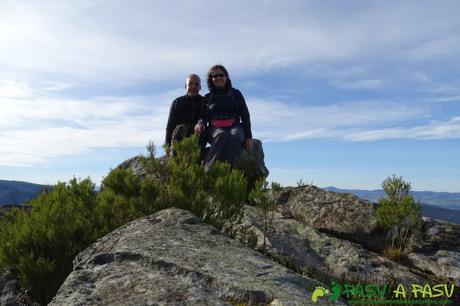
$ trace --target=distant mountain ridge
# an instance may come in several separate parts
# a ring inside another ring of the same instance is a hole
[[[35,197],[43,190],[51,186],[31,183],[19,181],[0,180],[0,206],[7,205],[17,205],[22,204],[29,200],[33,199]]]
[[[416,200],[417,201],[424,204],[428,204],[444,208],[451,209],[460,210],[460,193],[441,192],[423,191],[413,191],[411,192]],[[330,191],[351,193],[363,198],[372,202],[378,202],[379,198],[383,197],[385,194],[382,189],[376,190],[345,189],[342,189],[332,186],[322,188]]]
[[[425,191],[413,191],[414,198],[422,204],[422,215],[431,218],[443,220],[460,224],[460,193],[437,192]],[[0,180],[0,207],[6,205],[20,205],[34,198],[43,190],[52,187],[47,185],[43,185],[20,181]],[[383,190],[342,189],[332,186],[322,188],[329,191],[344,193],[350,193],[367,200],[376,203],[378,199],[384,196]]]
[[[423,191],[413,191],[412,193],[415,198],[422,206],[422,216],[443,220],[460,224],[460,193],[439,192]],[[384,190],[370,190],[348,189],[342,189],[331,186],[322,188],[329,191],[344,193],[350,193],[372,202],[377,203],[379,199],[385,195]]]

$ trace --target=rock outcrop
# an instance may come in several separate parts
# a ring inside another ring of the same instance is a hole
[[[444,281],[448,280],[453,282],[460,287],[460,225],[448,222],[436,220],[428,218],[423,218],[422,236],[412,253],[408,257],[408,263],[410,267],[428,275],[432,275],[439,280]]]
[[[328,284],[333,280],[341,280],[350,283],[366,283],[370,282],[383,283],[389,283],[396,282],[408,285],[412,283],[425,283],[424,278],[410,271],[408,267],[398,264],[369,250],[357,243],[344,239],[340,239],[315,229],[307,223],[298,221],[292,216],[282,213],[282,206],[274,215],[271,226],[267,233],[265,251],[269,256],[300,273],[316,279]],[[250,206],[246,206],[242,224],[257,234],[257,249],[263,251],[263,241],[262,216],[258,210]]]
[[[266,166],[264,160],[264,153],[262,144],[261,140],[253,139],[254,146],[252,151],[242,150],[241,154],[235,162],[235,168],[240,169],[244,173],[248,180],[250,186],[252,186],[258,179],[267,177],[269,175],[269,171]],[[142,163],[140,156],[136,156],[129,159],[125,161],[118,165],[119,168],[130,169],[132,170],[134,174],[142,178],[146,176],[147,172]],[[163,164],[168,160],[164,155],[157,160],[161,163],[159,164]]]
[[[112,232],[78,255],[74,261],[74,269],[50,305],[138,305],[172,304],[177,305],[231,305],[239,304],[256,305],[260,304],[277,305],[314,305],[311,299],[314,288],[327,288],[332,281],[353,284],[359,283],[402,284],[423,284],[452,283],[457,286],[453,303],[460,303],[460,243],[460,225],[424,218],[421,238],[403,262],[395,262],[381,255],[385,237],[377,226],[374,204],[351,195],[332,192],[312,186],[284,187],[278,198],[276,210],[272,216],[272,223],[264,237],[263,213],[257,208],[246,204],[243,217],[237,228],[251,232],[255,239],[245,239],[239,231],[236,238],[246,242],[248,246],[226,236],[186,211],[175,209],[164,210],[154,215],[137,220]],[[141,178],[146,174],[135,158],[124,163],[123,167],[133,169]],[[328,298],[323,298],[320,305],[327,305]],[[340,305],[341,301],[335,301],[333,305]],[[257,252],[252,249],[254,241]]]
[[[19,282],[16,276],[8,271],[0,275],[0,290],[1,294],[0,299],[0,305],[17,306],[39,306],[39,304],[34,302],[30,297],[26,291],[19,286]]]
[[[338,193],[327,191],[312,185],[297,187],[290,187],[284,188],[279,197],[278,202],[286,213],[292,215],[294,219],[298,221],[322,232],[329,233],[334,236],[363,244],[369,248],[375,250],[379,250],[381,246],[381,241],[384,235],[378,231],[374,205],[371,202],[361,199],[354,195],[347,193]]]
[[[214,228],[201,222],[198,218],[186,211],[177,209],[167,209],[150,216],[136,220],[118,229],[102,238],[77,256],[74,261],[74,269],[49,305],[158,305],[162,304],[189,305],[316,305],[311,300],[312,292],[319,283],[311,279],[301,276],[274,262],[267,257],[224,235]],[[333,305],[344,305],[338,301]],[[322,305],[328,305],[325,299]]]
[[[252,186],[258,179],[267,177],[269,175],[269,171],[265,165],[264,160],[265,157],[261,140],[253,139],[253,151],[242,150],[241,154],[235,162],[235,168],[240,169],[246,176],[248,180],[250,186]]]
[[[444,221],[437,220],[428,218],[423,218],[422,236],[419,242],[415,248],[417,252],[424,253],[428,253],[436,251],[440,249],[453,251],[460,252],[460,224],[456,224]]]
[[[266,246],[263,250],[263,217],[259,209],[247,205],[241,225],[257,235],[256,249],[266,253],[277,261],[301,274],[317,279],[327,284],[334,280],[339,280],[351,283],[399,283],[407,285],[447,282],[460,286],[460,256],[459,249],[460,225],[447,222],[423,218],[422,236],[415,248],[401,264],[381,256],[381,246],[385,246],[383,234],[377,229],[374,204],[349,194],[334,193],[313,186],[285,187],[278,197],[278,206],[272,217],[272,224],[266,234]],[[460,302],[459,292],[458,287],[455,302]]]

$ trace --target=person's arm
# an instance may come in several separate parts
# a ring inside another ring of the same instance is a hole
[[[238,100],[240,105],[239,106],[239,115],[241,118],[243,129],[245,133],[245,137],[248,139],[252,139],[252,137],[251,124],[249,111],[247,105],[243,96],[239,90],[234,89]]]
[[[206,94],[202,100],[202,101],[199,118],[197,123],[194,128],[194,131],[197,133],[202,133],[205,129],[207,121],[207,103],[209,99],[209,94]]]
[[[253,148],[252,136],[251,125],[250,116],[248,108],[244,98],[242,94],[239,90],[235,89],[234,90],[235,94],[236,92],[237,99],[240,105],[239,106],[239,115],[241,119],[242,123],[242,125],[245,135],[245,141],[244,145],[246,149],[246,150],[251,151]]]
[[[176,98],[172,103],[170,108],[168,120],[166,128],[165,143],[165,145],[168,149],[171,146],[172,134],[176,125],[176,111],[175,113],[177,100]]]

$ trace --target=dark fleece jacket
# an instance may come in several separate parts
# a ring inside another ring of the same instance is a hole
[[[216,90],[204,96],[200,114],[200,122],[207,126],[210,121],[216,119],[226,119],[233,118],[240,122],[245,133],[245,138],[252,138],[251,125],[249,112],[244,97],[238,89],[233,88],[229,91],[221,90]]]
[[[170,109],[168,121],[166,131],[165,143],[169,146],[171,145],[171,140],[173,132],[177,125],[184,124],[189,124],[192,132],[193,127],[198,121],[203,97],[199,95],[193,97],[188,95],[184,95],[175,99],[172,103]]]

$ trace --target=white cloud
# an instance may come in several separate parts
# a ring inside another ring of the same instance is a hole
[[[51,93],[56,92],[60,92],[71,88],[76,86],[78,84],[72,83],[57,83],[59,84],[54,84],[50,86],[43,88],[44,91],[47,92]]]
[[[361,89],[378,89],[383,87],[384,85],[384,81],[379,79],[362,79],[360,80],[355,80],[351,81],[339,80],[333,82],[336,86],[342,89],[354,89],[352,90]]]
[[[432,41],[424,42],[420,45],[415,47],[411,50],[408,51],[409,57],[415,60],[420,61],[429,59],[434,58],[438,58],[449,57],[454,55],[456,56],[460,51],[460,37],[452,37],[436,39]]]
[[[319,106],[310,106],[265,100],[249,97],[248,104],[253,122],[254,136],[269,141],[290,141],[296,139],[321,138],[341,138],[352,129],[365,129],[375,125],[385,126],[412,119],[416,119],[424,115],[428,111],[421,108],[403,105],[390,101],[365,101]]]
[[[71,99],[35,89],[26,84],[21,84],[22,88],[27,88],[21,94],[9,95],[1,97],[2,111],[0,115],[0,165],[30,165],[47,163],[54,158],[77,155],[101,148],[143,147],[151,139],[158,145],[163,144],[165,127],[171,100],[184,93],[179,89],[152,96],[120,96],[96,97],[85,99]],[[262,99],[249,96],[247,102],[251,113],[254,137],[267,141],[279,141],[284,142],[305,139],[341,139],[349,141],[371,141],[396,138],[407,139],[456,139],[460,138],[460,117],[456,117],[444,123],[440,122],[422,126],[402,128],[393,126],[415,120],[427,115],[430,111],[422,107],[408,106],[391,101],[363,101],[331,104],[318,106]]]
[[[29,98],[34,95],[33,94],[32,90],[28,85],[23,82],[5,81],[1,82],[0,80],[0,98]]]
[[[442,3],[427,1],[423,2],[413,1],[388,4],[383,2],[335,2],[331,5],[310,1],[269,2],[263,1],[234,1],[230,3],[200,0],[194,1],[88,1],[49,1],[31,2],[3,1],[0,5],[0,67],[10,73],[26,72],[51,74],[97,80],[120,79],[168,79],[194,71],[203,72],[213,63],[222,62],[238,72],[251,72],[280,67],[288,67],[300,63],[332,62],[347,60],[360,61],[364,59],[405,61],[418,54],[425,59],[456,55],[460,42],[455,36],[459,25],[458,16],[459,5],[456,1]],[[361,86],[377,86],[372,78],[371,83],[357,84]]]
[[[151,139],[158,145],[162,145],[164,138],[164,132],[170,103],[180,92],[172,91],[156,96],[98,97],[86,100],[78,100],[46,95],[1,99],[2,111],[0,115],[0,165],[29,165],[46,162],[55,157],[69,156],[83,153],[98,148],[144,147]]]
[[[438,102],[458,101],[458,86],[440,80],[416,66],[424,61],[449,60],[455,65],[460,43],[458,36],[460,4],[454,1],[412,1],[395,3],[339,1],[325,3],[320,1],[204,1],[128,1],[116,0],[50,1],[29,2],[4,0],[0,5],[0,165],[27,165],[46,162],[55,157],[78,154],[97,148],[136,146],[144,146],[150,138],[161,145],[170,101],[182,93],[177,91],[156,95],[98,96],[81,99],[65,96],[66,90],[77,88],[82,82],[107,88],[114,84],[176,80],[193,71],[202,74],[214,63],[224,63],[233,75],[263,74],[268,71],[290,71],[294,68],[312,75],[309,79],[320,80],[342,89],[385,89],[397,82],[424,85],[409,87],[432,94],[442,94]],[[265,140],[290,141],[295,139],[330,138],[358,141],[394,138],[459,138],[456,118],[443,123],[394,128],[427,115],[431,111],[421,106],[412,106],[391,101],[394,96],[387,95],[381,100],[342,103],[334,101],[322,106],[310,106],[301,101],[294,103],[250,97],[248,102],[253,120],[254,135]],[[401,76],[391,83],[391,73],[382,73],[388,66]],[[279,94],[281,85],[272,89]]]
[[[436,99],[436,101],[441,102],[451,102],[460,101],[460,95],[455,95],[457,96],[449,96]]]
[[[388,139],[460,139],[460,117],[455,117],[443,122],[439,122],[413,127],[404,127],[388,128],[352,133],[344,136],[344,139],[355,141],[372,141]]]

